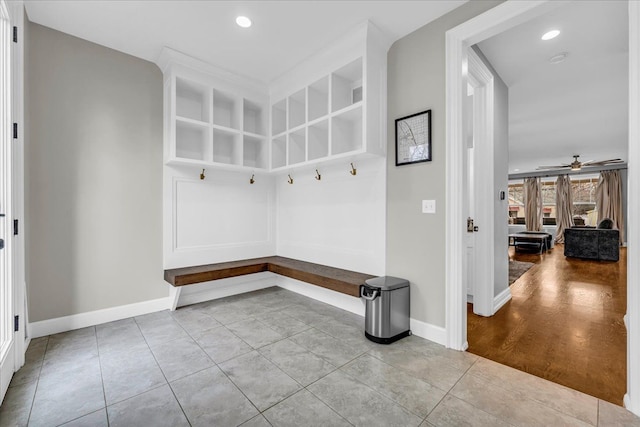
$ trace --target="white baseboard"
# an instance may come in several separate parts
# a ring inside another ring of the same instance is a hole
[[[186,286],[182,286],[178,306],[184,306],[270,287],[277,286],[361,316],[365,316],[365,305],[362,299],[269,272],[258,273]],[[170,309],[173,301],[171,297],[158,299],[105,309],[36,322],[29,324],[32,338],[44,336],[155,312]],[[446,332],[444,328],[410,318],[410,327],[413,334],[420,337],[446,346]]]
[[[260,272],[246,275],[200,283],[181,287],[179,299],[177,306],[180,307],[234,295],[253,291],[270,287],[277,286],[277,280],[279,276],[270,272]]]
[[[494,297],[493,306],[493,314],[498,313],[496,312],[509,301],[511,300],[511,296],[510,287],[507,287],[506,289],[496,296]]]
[[[277,285],[283,288],[322,302],[364,317],[365,313],[365,305],[362,299],[344,294],[304,282],[282,276],[278,276]],[[442,345],[446,345],[446,331],[444,328],[414,319],[410,319],[410,326],[412,334],[437,343]]]
[[[280,287],[302,295],[331,305],[358,315],[364,316],[365,312],[365,306],[363,301],[359,298],[341,293],[325,288],[287,277],[276,275],[275,284]]]
[[[410,321],[410,326],[412,334],[436,343],[446,346],[446,329],[429,323],[424,322],[411,318]]]
[[[35,338],[86,327],[146,314],[167,309],[170,303],[169,298],[161,298],[147,301],[104,309],[72,315],[30,323],[31,338]]]

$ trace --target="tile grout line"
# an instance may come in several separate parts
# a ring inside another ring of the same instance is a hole
[[[102,359],[99,342],[97,334],[97,327],[95,327],[95,331],[96,343],[98,355],[98,360],[100,371],[101,382],[103,394],[103,397],[105,405],[104,409],[106,414],[107,426],[111,425],[110,424],[109,417],[109,413],[107,409],[107,405],[106,392],[105,388],[103,371],[102,366]]]
[[[146,338],[137,321],[134,316],[134,321],[136,324],[157,366],[164,378],[167,386],[168,386],[185,419],[190,426],[192,425],[186,413],[169,382],[157,359],[155,354],[151,348]],[[170,318],[188,335],[189,335],[179,322],[176,321],[170,313],[169,314]],[[138,396],[152,390],[162,387],[161,385],[148,390],[147,390],[137,395],[132,397]],[[171,340],[167,342],[175,341],[176,340]]]
[[[29,411],[29,414],[27,418],[27,427],[30,423],[34,404],[35,404],[35,400],[39,385],[41,372],[43,367],[46,355],[49,346],[50,336],[52,335],[48,335],[47,340],[43,354],[42,359],[40,366],[38,370],[38,376],[37,374],[36,384],[33,395]]]

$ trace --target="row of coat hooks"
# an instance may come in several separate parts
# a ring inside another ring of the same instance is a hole
[[[349,172],[353,177],[357,174],[357,170],[354,166],[353,163],[350,163],[351,169]],[[319,169],[315,169],[315,179],[319,181],[320,181],[322,177],[318,170]],[[204,180],[206,177],[205,173],[205,169],[202,169],[202,171],[200,174],[200,180]],[[253,184],[256,182],[255,179],[255,174],[252,174],[251,178],[250,178],[248,183]],[[289,184],[293,184],[294,180],[289,173],[287,181]]]

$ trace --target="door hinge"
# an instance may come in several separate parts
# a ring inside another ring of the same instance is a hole
[[[18,28],[17,26],[13,26],[13,42],[16,43],[18,42]]]
[[[13,233],[14,235],[18,235],[19,231],[19,221],[18,219],[14,219],[13,224]]]
[[[13,123],[13,138],[16,139],[18,138],[18,125],[17,123]]]
[[[14,332],[20,331],[19,330],[19,315],[15,315],[17,316],[14,316]]]

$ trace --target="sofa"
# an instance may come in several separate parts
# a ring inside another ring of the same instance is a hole
[[[619,230],[610,228],[611,224],[604,219],[596,228],[588,227],[572,227],[564,230],[564,253],[565,257],[570,257],[608,261],[619,261],[620,241]]]

